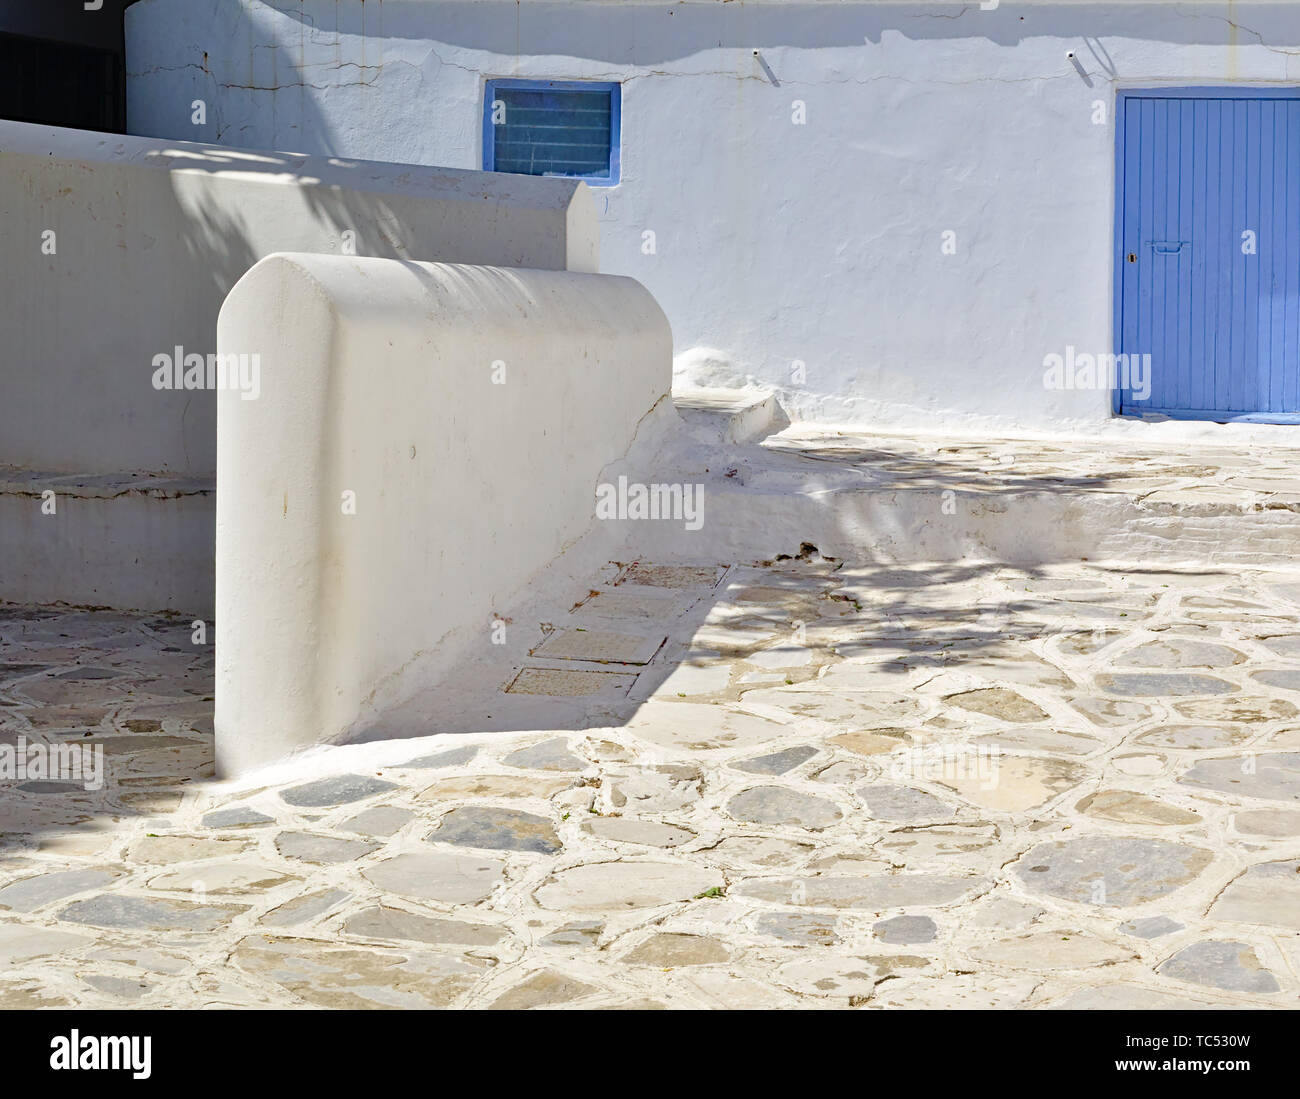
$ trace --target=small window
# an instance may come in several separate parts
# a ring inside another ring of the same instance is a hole
[[[484,170],[522,174],[579,178],[599,187],[619,182],[620,85],[616,83],[540,81],[501,79],[486,82],[484,109],[483,160]]]

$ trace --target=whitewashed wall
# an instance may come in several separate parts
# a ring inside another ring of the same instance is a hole
[[[598,263],[598,231],[587,187],[568,181],[414,169],[410,167],[241,151],[0,121],[0,466],[88,474],[142,471],[211,475],[216,456],[215,395],[211,391],[154,389],[155,356],[215,352],[216,320],[225,293],[261,256],[286,249],[394,257],[593,271]]]
[[[1109,416],[1109,393],[1048,392],[1042,385],[1044,356],[1071,346],[1094,353],[1110,350],[1114,91],[1120,85],[1300,80],[1300,22],[1294,4],[1012,2],[984,11],[976,2],[787,4],[768,0],[687,3],[391,0],[143,0],[128,11],[129,118],[134,132],[475,169],[481,165],[481,98],[485,75],[623,81],[622,183],[595,191],[601,220],[603,271],[634,275],[653,291],[672,321],[678,353],[703,345],[725,352],[720,375],[748,375],[788,388],[797,414],[820,419],[913,426],[1087,426]],[[209,105],[206,125],[190,121],[196,98]],[[795,100],[806,106],[806,125],[792,124]],[[956,234],[956,254],[942,252],[945,231]],[[805,363],[806,382],[791,380],[795,361]],[[646,232],[654,233],[655,254],[642,253]]]
[[[646,290],[631,279],[588,274],[297,254],[268,257],[235,286],[220,313],[218,340],[222,353],[261,355],[262,393],[255,401],[230,391],[220,394],[218,423],[216,736],[219,767],[228,774],[339,736],[399,703],[451,663],[457,645],[485,644],[495,608],[509,603],[548,564],[593,527],[594,489],[603,467],[625,456],[644,417],[665,399],[671,383],[671,338],[665,317]]]

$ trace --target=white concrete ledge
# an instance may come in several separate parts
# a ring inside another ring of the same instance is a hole
[[[486,643],[494,613],[594,524],[594,490],[602,468],[625,454],[642,419],[668,393],[671,381],[671,336],[667,320],[649,293],[632,279],[588,274],[287,254],[263,259],[233,288],[217,325],[220,353],[260,355],[260,394],[254,401],[223,391],[218,401],[217,606],[217,756],[222,773],[237,772],[304,746],[333,740],[374,721],[428,680],[433,652],[449,637],[467,635]]]

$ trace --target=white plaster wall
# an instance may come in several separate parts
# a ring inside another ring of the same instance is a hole
[[[598,263],[594,204],[582,183],[281,154],[0,122],[0,466],[84,473],[143,471],[212,474],[216,458],[215,396],[211,392],[154,390],[155,355],[214,351],[216,318],[224,295],[259,258],[278,250],[340,252],[351,230],[357,254],[592,271]],[[45,232],[54,231],[55,253],[43,251]]]
[[[215,493],[212,485],[158,482],[143,490],[123,484],[65,484],[55,477],[23,482],[8,471],[0,471],[0,600],[24,604],[53,603],[149,611],[176,610],[210,619],[213,601],[214,565],[213,552]],[[56,493],[56,512],[45,512],[41,492],[47,488]]]
[[[217,338],[222,353],[260,353],[263,391],[255,401],[227,391],[219,396],[216,554],[217,766],[229,773],[353,731],[418,689],[451,660],[448,639],[489,643],[492,615],[592,526],[594,491],[602,468],[626,455],[641,420],[667,395],[671,380],[671,337],[666,318],[647,291],[632,279],[599,275],[295,254],[268,257],[235,286],[221,312]],[[354,493],[355,513],[345,510],[345,493]]]
[[[1043,357],[1071,345],[1095,353],[1111,349],[1114,93],[1119,86],[1300,81],[1300,19],[1294,2],[1095,3],[1002,1],[994,11],[971,2],[881,3],[700,0],[686,3],[507,0],[141,0],[127,15],[130,126],[141,133],[469,168],[480,166],[482,84],[486,75],[622,80],[622,183],[597,190],[605,271],[633,275],[653,291],[673,322],[677,351],[716,347],[721,360],[704,381],[756,380],[781,387],[797,416],[927,428],[1088,428],[1109,416],[1109,393],[1048,392],[1042,385]],[[195,99],[208,103],[207,126],[190,123]],[[794,100],[806,104],[807,125],[791,124]],[[946,229],[957,233],[957,254],[940,251]],[[793,362],[806,363],[806,382],[792,381]],[[655,254],[642,252],[645,232],[655,233]]]

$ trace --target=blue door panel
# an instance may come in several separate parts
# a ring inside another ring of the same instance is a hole
[[[1116,353],[1126,356],[1149,356],[1149,393],[1144,400],[1134,378],[1118,392],[1118,410],[1129,415],[1150,412],[1204,419],[1300,420],[1300,89],[1122,92],[1117,140],[1118,164]],[[1253,233],[1253,247],[1243,247],[1246,231]]]

